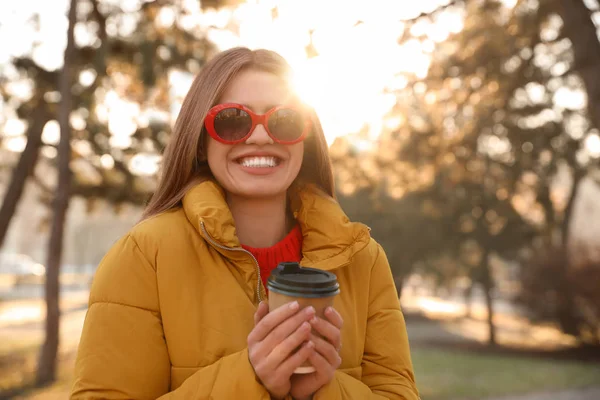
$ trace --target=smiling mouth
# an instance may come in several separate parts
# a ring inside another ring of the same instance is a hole
[[[282,160],[276,157],[270,156],[254,156],[250,157],[243,157],[236,160],[236,162],[245,167],[256,168],[270,168],[278,166],[282,161]]]

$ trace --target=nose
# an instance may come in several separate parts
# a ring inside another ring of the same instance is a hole
[[[255,128],[248,139],[247,139],[245,143],[248,144],[264,145],[269,144],[273,144],[274,142],[262,124],[258,124]]]

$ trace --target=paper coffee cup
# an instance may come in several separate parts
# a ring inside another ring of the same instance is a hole
[[[332,306],[336,295],[340,293],[339,285],[335,274],[318,269],[303,267],[299,264],[295,262],[286,262],[280,264],[271,274],[267,282],[267,287],[269,291],[268,302],[270,311],[290,302],[294,301],[298,301],[301,309],[309,306],[313,306],[316,312],[316,317],[325,318],[324,313],[328,306]],[[316,370],[307,359],[307,362],[295,370],[294,373],[303,374],[314,372]]]

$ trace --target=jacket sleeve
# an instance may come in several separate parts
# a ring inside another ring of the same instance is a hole
[[[387,399],[418,400],[419,396],[415,381],[410,352],[406,327],[389,264],[383,249],[378,245],[376,258],[372,270],[369,291],[369,298],[368,317],[364,351],[362,363],[362,375],[360,380],[338,370],[333,380],[318,391],[314,396],[314,400],[342,400]]]
[[[266,400],[270,398],[268,392],[256,379],[245,350],[225,356],[213,364],[202,368],[193,374],[176,390],[169,392],[171,367],[160,314],[155,268],[142,252],[132,236],[128,235],[116,243],[101,262],[93,282],[88,310],[78,351],[75,369],[75,378],[70,399],[182,399],[249,398]]]

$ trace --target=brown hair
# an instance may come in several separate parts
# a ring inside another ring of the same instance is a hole
[[[198,182],[213,178],[206,160],[204,120],[210,108],[216,104],[229,83],[240,71],[250,69],[272,73],[289,82],[291,70],[285,59],[275,52],[267,50],[254,50],[238,47],[220,53],[208,62],[197,76],[184,100],[169,142],[164,152],[158,186],[142,215],[142,220],[180,206],[185,193]],[[315,184],[330,196],[334,197],[334,187],[332,169],[325,137],[318,116],[313,112],[311,117],[312,121],[312,129],[305,141],[305,146],[303,163],[297,179],[303,182]]]

